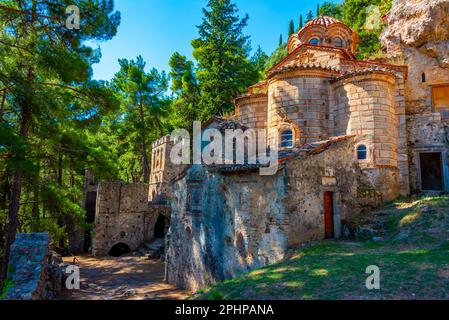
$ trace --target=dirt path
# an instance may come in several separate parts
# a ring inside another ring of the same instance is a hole
[[[161,261],[149,260],[144,257],[131,255],[118,258],[96,258],[89,256],[76,257],[80,261],[76,263],[80,268],[81,279],[80,290],[76,290],[70,291],[65,289],[63,293],[62,299],[67,300],[149,300],[184,299],[188,297],[189,293],[164,282],[164,265]],[[66,258],[64,262],[73,263],[73,258]]]

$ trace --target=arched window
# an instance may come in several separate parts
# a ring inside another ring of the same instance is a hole
[[[313,45],[318,45],[319,43],[319,39],[317,38],[313,38],[308,42]]]
[[[342,39],[338,37],[333,40],[334,46],[341,48],[343,47],[343,43],[344,44]]]
[[[281,140],[280,147],[283,148],[293,148],[294,146],[293,131],[291,130],[286,130],[281,133]]]
[[[422,73],[422,82],[425,83],[426,81],[426,74],[424,73]]]
[[[357,147],[357,156],[358,160],[366,160],[367,158],[367,147],[365,145],[361,145]]]

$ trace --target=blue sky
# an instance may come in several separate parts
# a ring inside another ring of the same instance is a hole
[[[97,43],[93,46],[101,46],[102,58],[99,64],[94,65],[94,79],[110,80],[119,68],[117,60],[121,58],[134,59],[138,54],[142,55],[148,66],[163,70],[168,71],[168,62],[172,54],[176,51],[191,58],[191,40],[198,36],[196,26],[200,24],[202,19],[202,8],[206,6],[207,0],[115,0],[117,10],[121,12],[122,21],[117,34],[113,39],[105,43]],[[279,41],[280,32],[286,38],[290,19],[294,19],[296,27],[301,13],[305,15],[310,9],[316,14],[317,3],[323,3],[325,0],[234,0],[238,7],[241,16],[248,12],[250,19],[244,33],[251,36],[252,47],[256,49],[259,44],[265,52],[270,53],[275,49]],[[332,2],[342,3],[338,0]]]

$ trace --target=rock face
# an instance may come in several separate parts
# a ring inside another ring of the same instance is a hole
[[[436,54],[436,51],[441,50],[447,53],[449,49],[446,42],[449,40],[449,0],[395,0],[393,4],[392,10],[389,15],[389,27],[382,37],[383,42],[389,49],[393,49],[398,46],[402,45],[414,48],[418,48],[423,52],[434,58],[438,56],[442,58],[448,58],[440,54]]]
[[[388,18],[390,24],[381,37],[382,42],[393,62],[402,63],[409,65],[409,78],[406,97],[407,103],[407,113],[412,114],[432,111],[432,101],[429,92],[429,86],[436,85],[449,82],[449,0],[395,0]]]
[[[11,300],[38,300],[55,299],[61,293],[61,285],[62,273],[57,261],[49,249],[50,241],[48,233],[44,233],[38,234],[35,233],[31,234],[18,234],[11,248],[11,253],[7,280],[9,284],[6,294],[6,299]]]

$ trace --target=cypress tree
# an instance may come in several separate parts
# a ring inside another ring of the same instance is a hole
[[[299,21],[299,30],[303,28],[304,25],[303,20],[303,16],[301,13]]]
[[[294,22],[295,21],[291,20],[289,26],[289,30],[288,35],[291,36],[295,31]]]
[[[231,100],[246,90],[247,87],[257,81],[259,74],[253,70],[249,57],[250,49],[249,37],[243,34],[243,30],[247,25],[248,15],[239,18],[237,6],[230,0],[209,0],[207,6],[203,11],[204,16],[202,23],[198,26],[199,38],[193,40],[192,45],[194,49],[193,55],[198,62],[198,67],[196,71],[196,75],[199,81],[202,96],[200,106],[203,120],[207,120],[214,115],[223,115],[231,111],[234,107]]]
[[[306,21],[308,22],[314,19],[314,16],[312,10],[309,10],[309,11],[306,17]]]

